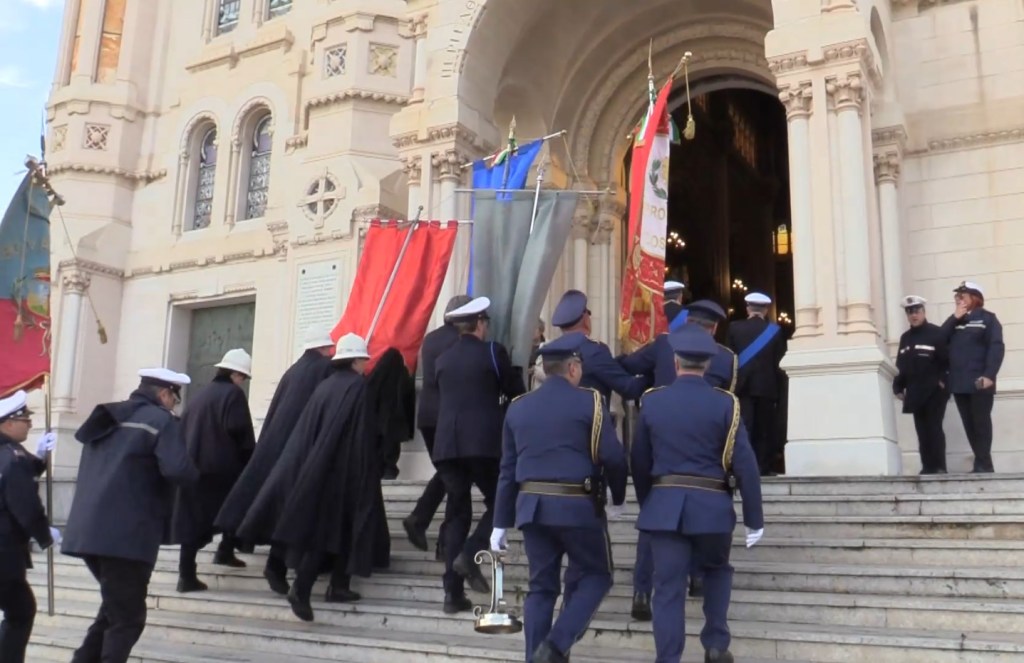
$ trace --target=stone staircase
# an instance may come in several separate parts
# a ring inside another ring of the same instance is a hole
[[[1024,476],[958,476],[937,478],[771,479],[765,482],[766,535],[763,543],[748,551],[737,534],[733,557],[736,572],[730,617],[734,652],[744,663],[774,660],[829,663],[999,663],[1024,661]],[[315,624],[295,620],[283,598],[270,593],[261,575],[263,555],[244,556],[250,568],[239,570],[211,566],[209,551],[200,557],[200,576],[211,585],[210,593],[176,594],[176,550],[163,551],[152,580],[149,623],[132,660],[150,663],[345,661],[374,663],[523,661],[522,635],[488,636],[473,632],[473,616],[442,614],[441,563],[409,546],[400,523],[420,493],[422,482],[389,482],[385,489],[393,541],[392,569],[353,585],[365,598],[351,605],[326,605],[315,600],[323,592],[320,584],[314,594]],[[599,663],[654,660],[650,625],[629,620],[636,504],[625,515],[610,525],[616,566],[615,585],[572,658]],[[45,616],[45,557],[37,554],[37,569],[31,572],[41,610],[28,656],[31,661],[68,661],[99,605],[97,586],[79,560],[57,556],[57,615]],[[518,609],[525,594],[527,571],[517,535],[512,534],[506,571],[505,598]],[[700,604],[692,598],[687,607],[687,662],[704,660],[696,635],[701,627]],[[487,596],[474,595],[477,604],[487,603]],[[439,519],[430,532],[434,541]]]

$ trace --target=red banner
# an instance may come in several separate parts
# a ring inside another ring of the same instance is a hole
[[[396,223],[374,221],[369,229],[346,309],[332,336],[336,340],[346,333],[355,333],[366,338],[383,298],[384,303],[368,343],[372,366],[388,348],[395,347],[402,353],[410,372],[415,372],[418,354],[447,272],[457,233],[457,223],[421,222],[400,226]],[[386,287],[394,272],[390,290]]]
[[[627,262],[622,284],[619,334],[625,351],[630,352],[648,343],[667,329],[663,306],[667,217],[668,175],[671,124],[667,104],[673,86],[670,78],[659,93],[644,128],[633,148],[630,176],[630,202]]]

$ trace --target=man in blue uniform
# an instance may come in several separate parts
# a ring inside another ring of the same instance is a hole
[[[552,314],[552,324],[560,328],[563,334],[579,332],[585,336],[579,351],[585,368],[580,386],[596,389],[601,395],[605,405],[609,405],[609,401],[612,391],[617,392],[624,400],[633,400],[639,398],[651,383],[645,376],[629,374],[614,358],[606,344],[588,338],[591,331],[591,315],[586,294],[577,290],[569,290],[562,297]]]
[[[926,301],[923,297],[908,295],[901,301],[910,326],[901,336],[896,362],[898,373],[893,382],[893,392],[903,404],[903,412],[912,414],[919,443],[919,450],[922,466],[921,475],[946,474],[946,442],[943,426],[943,422],[949,398],[948,385],[948,351],[947,334],[939,327],[927,321],[925,307]]]
[[[547,379],[539,389],[517,399],[509,407],[504,426],[503,447],[491,547],[496,550],[505,548],[505,529],[514,526],[522,530],[530,571],[530,584],[524,607],[527,663],[559,663],[567,660],[571,646],[582,636],[612,584],[612,561],[603,501],[607,484],[615,506],[624,502],[627,476],[626,457],[597,390],[579,388],[584,371],[580,353],[586,340],[582,333],[570,333],[539,349]],[[555,603],[560,589],[559,575],[563,556],[568,556],[570,568],[575,569],[574,591],[566,596],[561,613],[552,627]]]
[[[727,344],[738,356],[738,378],[735,393],[740,398],[743,420],[757,456],[762,475],[772,474],[774,465],[781,450],[777,446],[776,416],[779,396],[781,392],[779,365],[787,350],[787,341],[779,325],[767,319],[772,299],[763,293],[753,292],[745,297],[748,319],[729,324]]]
[[[664,282],[664,310],[669,327],[669,331],[678,331],[686,321],[688,313],[684,305],[685,284],[679,281],[669,280]]]
[[[29,544],[32,538],[44,549],[60,541],[60,533],[50,526],[34,478],[46,470],[45,458],[55,445],[56,437],[53,433],[45,433],[37,444],[37,457],[26,452],[20,444],[25,441],[32,426],[31,413],[27,407],[27,395],[23,390],[0,401],[0,610],[4,614],[0,626],[0,660],[4,663],[24,663],[26,650],[36,615],[36,600],[27,579],[27,569],[32,567]]]
[[[735,486],[741,491],[748,548],[758,542],[764,533],[759,469],[742,423],[738,401],[732,394],[710,387],[703,378],[711,359],[720,352],[711,336],[690,325],[670,337],[675,354],[678,379],[671,386],[652,390],[643,397],[631,455],[634,483],[642,506],[636,528],[651,535],[654,566],[653,626],[656,648],[656,663],[680,663],[684,646],[685,579],[695,559],[704,577],[706,623],[701,635],[706,662],[732,663],[727,616],[733,580],[729,557],[736,518],[731,494]]]
[[[423,438],[428,454],[432,454],[438,417],[439,395],[436,374],[436,363],[439,357],[456,343],[461,335],[450,320],[445,320],[442,325],[425,336],[420,351],[422,383],[417,414],[417,425]],[[410,542],[417,548],[424,551],[428,550],[427,530],[445,496],[444,485],[436,471],[418,500],[412,513],[403,520],[403,526]],[[450,299],[445,308],[445,315],[469,303],[472,299],[466,295],[456,295]],[[442,548],[438,545],[438,559]],[[443,533],[438,537],[443,539]]]
[[[504,412],[503,399],[510,400],[526,392],[521,373],[512,367],[507,350],[499,343],[484,341],[488,328],[489,298],[479,297],[447,314],[446,319],[452,321],[460,335],[459,341],[437,360],[436,371],[440,398],[436,433],[432,458],[446,490],[447,503],[442,527],[446,565],[444,611],[449,614],[470,610],[473,604],[465,595],[464,584],[467,579],[474,591],[487,592],[489,587],[474,559],[475,554],[486,547],[493,520],[493,509],[501,455],[501,440]],[[471,489],[475,484],[483,495],[486,509],[473,534],[469,536],[473,516]]]
[[[655,340],[631,355],[618,358],[626,370],[653,376],[655,387],[666,387],[676,380],[675,354],[671,345],[670,334],[662,334]],[[651,621],[650,597],[652,589],[652,556],[649,537],[642,531],[638,535],[636,562],[634,568],[634,595],[631,616],[638,621]],[[709,300],[699,300],[694,302],[685,310],[686,316],[679,330],[702,329],[713,338],[719,323],[725,320],[726,314],[718,304]],[[735,353],[719,344],[717,353],[711,360],[710,366],[704,377],[710,386],[724,389],[731,392],[735,389],[738,364]],[[702,595],[701,575],[695,574],[691,577],[690,596],[698,597]]]

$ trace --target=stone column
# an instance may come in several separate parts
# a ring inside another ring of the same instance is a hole
[[[402,157],[403,169],[408,179],[408,201],[407,218],[414,218],[416,214],[418,206],[422,204],[421,188],[422,168],[422,158],[416,154],[411,156]]]
[[[600,293],[602,305],[602,316],[600,326],[600,338],[611,347],[615,347],[616,337],[616,295],[613,291],[612,270],[616,268],[612,263],[611,245],[614,227],[610,219],[606,218],[600,218],[595,237],[599,260],[600,270]]]
[[[71,81],[80,84],[93,84],[98,60],[102,29],[103,17],[106,2],[93,1],[87,2],[82,2],[80,6],[80,21],[82,26],[78,49],[78,53],[75,71],[71,72]]]
[[[424,14],[413,20],[412,25],[413,37],[415,41],[415,54],[412,89],[409,101],[410,105],[424,102],[426,83],[428,75],[428,57],[426,40],[428,16]]]
[[[858,72],[827,79],[826,90],[833,100],[837,116],[842,196],[846,286],[846,319],[840,333],[875,332],[871,314],[871,272],[867,183],[865,176],[865,155],[861,109],[865,99],[862,77]]]
[[[56,358],[53,385],[53,404],[55,412],[75,412],[74,384],[81,314],[84,294],[90,283],[90,275],[76,270],[64,273],[62,277],[63,301],[61,309],[58,343],[58,352]]]
[[[591,232],[589,215],[579,213],[574,217],[571,233],[573,264],[571,287],[586,292],[588,288],[588,245]]]
[[[432,154],[431,158],[433,170],[439,175],[439,220],[443,223],[458,220],[457,190],[462,176],[462,166],[467,160],[454,149],[449,149],[442,152]],[[465,284],[462,283],[468,257],[468,229],[464,230],[460,228],[446,277],[439,296],[436,309],[437,325],[443,321],[443,310],[450,298],[465,290]]]
[[[810,117],[812,110],[812,85],[810,81],[802,81],[792,85],[785,85],[781,90],[780,97],[787,111],[788,127],[791,210],[792,231],[791,236],[794,268],[795,337],[819,335],[821,330],[817,292],[812,185],[812,165],[810,139]]]
[[[890,343],[897,343],[904,329],[903,319],[898,313],[899,303],[903,295],[902,249],[898,191],[897,187],[900,170],[898,152],[887,152],[875,155],[874,160],[875,175],[878,188],[879,216],[881,226],[886,330],[886,340]]]

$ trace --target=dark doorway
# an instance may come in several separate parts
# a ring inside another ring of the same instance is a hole
[[[692,105],[697,127],[695,139],[672,146],[670,166],[669,212],[666,278],[686,282],[692,299],[714,299],[730,312],[730,319],[745,318],[744,296],[751,291],[762,291],[773,298],[775,316],[787,331],[792,333],[793,301],[793,277],[791,249],[787,125],[784,108],[778,98],[759,90],[736,88],[719,89],[702,94],[698,90]],[[686,125],[687,113],[684,90],[678,91],[672,105],[679,105],[672,115],[681,130]],[[715,81],[704,80],[699,87],[715,88]]]

